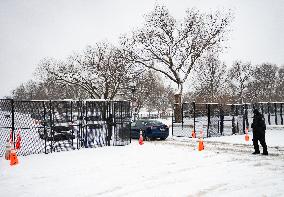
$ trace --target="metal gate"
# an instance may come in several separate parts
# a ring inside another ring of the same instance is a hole
[[[47,153],[72,150],[83,148],[92,148],[110,145],[116,146],[119,145],[125,145],[130,143],[130,106],[129,102],[123,101],[107,101],[103,100],[83,101],[45,101],[15,101],[11,99],[2,99],[0,102],[0,157],[5,153],[5,146],[8,142],[12,143],[14,147],[18,148],[17,155],[27,155],[41,153]],[[20,147],[16,146],[20,143]]]

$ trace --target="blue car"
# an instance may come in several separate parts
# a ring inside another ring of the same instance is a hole
[[[159,121],[155,120],[148,119],[144,119],[142,120],[138,120],[134,122],[131,123],[131,138],[138,139],[140,136],[140,131],[142,131],[143,137],[147,139],[151,139],[151,140],[159,138],[161,140],[165,140],[169,135],[169,127],[163,123]]]

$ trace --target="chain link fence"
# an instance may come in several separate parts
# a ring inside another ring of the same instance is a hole
[[[273,102],[268,103],[240,104],[226,104],[228,105],[213,103],[196,103],[182,103],[182,120],[179,124],[175,120],[173,115],[172,120],[172,135],[180,137],[192,137],[192,132],[195,132],[196,138],[203,134],[203,137],[215,137],[227,135],[244,134],[247,127],[249,130],[253,119],[253,110],[257,108],[261,112],[265,119],[267,125],[284,125],[283,121],[284,117],[283,110],[284,103],[279,103]]]
[[[101,100],[79,101],[17,101],[10,99],[0,99],[0,156],[4,155],[6,143],[12,142],[14,146],[18,148],[17,155],[27,155],[41,153],[49,153],[62,151],[66,151],[83,148],[94,148],[110,145],[115,146],[126,145],[130,143],[130,103],[125,101],[105,101]]]

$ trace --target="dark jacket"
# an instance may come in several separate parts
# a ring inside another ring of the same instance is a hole
[[[113,116],[111,114],[107,119],[106,121],[107,125],[107,126],[111,128],[111,126],[115,126],[115,124],[113,120]]]
[[[108,133],[108,136],[111,136],[112,134],[112,126],[115,126],[115,123],[113,121],[113,116],[110,114],[106,121]]]
[[[253,136],[256,137],[264,137],[265,133],[266,127],[265,121],[263,117],[260,113],[255,113],[253,118],[253,122],[251,126],[251,127],[253,130]]]

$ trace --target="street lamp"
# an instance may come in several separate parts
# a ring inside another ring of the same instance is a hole
[[[136,87],[136,82],[131,82],[130,81],[129,86],[131,90],[132,95],[131,96],[131,119],[133,114],[134,116],[134,122],[136,119],[136,114],[134,113],[133,112],[134,95],[136,90],[137,90]]]

